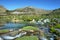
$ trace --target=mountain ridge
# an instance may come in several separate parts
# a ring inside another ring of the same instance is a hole
[[[17,12],[15,11],[20,12],[19,14],[21,14],[22,11],[24,15],[25,14],[51,14],[55,12],[56,13],[59,11],[60,14],[60,9],[59,8],[52,10],[47,10],[40,8],[36,8],[32,6],[27,6],[23,8],[18,8],[13,10],[9,10],[5,8],[5,7],[0,5],[0,14],[5,13],[9,12],[7,13],[9,14],[10,13]]]
[[[40,14],[45,14],[43,13],[47,14],[49,11],[50,10],[46,10],[33,7],[27,6],[27,7],[15,9],[14,11],[25,12],[30,12]]]

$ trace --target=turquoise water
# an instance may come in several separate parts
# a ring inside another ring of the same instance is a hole
[[[26,24],[14,23],[5,23],[7,24],[3,24],[5,25],[0,28],[1,29],[14,29],[23,28],[21,27],[26,26]]]

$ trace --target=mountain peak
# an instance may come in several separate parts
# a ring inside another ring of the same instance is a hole
[[[26,6],[29,8],[33,8],[33,6]]]

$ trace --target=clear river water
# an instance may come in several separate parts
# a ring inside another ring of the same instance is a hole
[[[6,23],[6,25],[5,23],[3,27],[0,27],[0,30],[5,29],[19,29],[25,26],[27,26],[27,24],[23,24],[17,23]],[[44,29],[46,34],[47,32],[48,34],[48,30],[50,29],[43,27],[42,30]],[[37,26],[41,26],[42,25],[36,24]],[[43,40],[45,40],[45,38],[40,39]],[[51,40],[55,39],[53,38],[49,39]],[[10,35],[9,37],[11,37]],[[17,35],[16,34],[16,36],[17,36]],[[4,38],[5,38],[5,37],[4,36]],[[13,36],[13,38],[14,38],[14,37]]]

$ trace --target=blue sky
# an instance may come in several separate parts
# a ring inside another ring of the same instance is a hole
[[[22,8],[28,6],[32,6],[38,8],[40,8],[48,10],[52,10],[58,8],[60,8],[60,0],[0,0],[0,5],[2,5],[6,8],[10,10],[12,10],[18,8]]]

